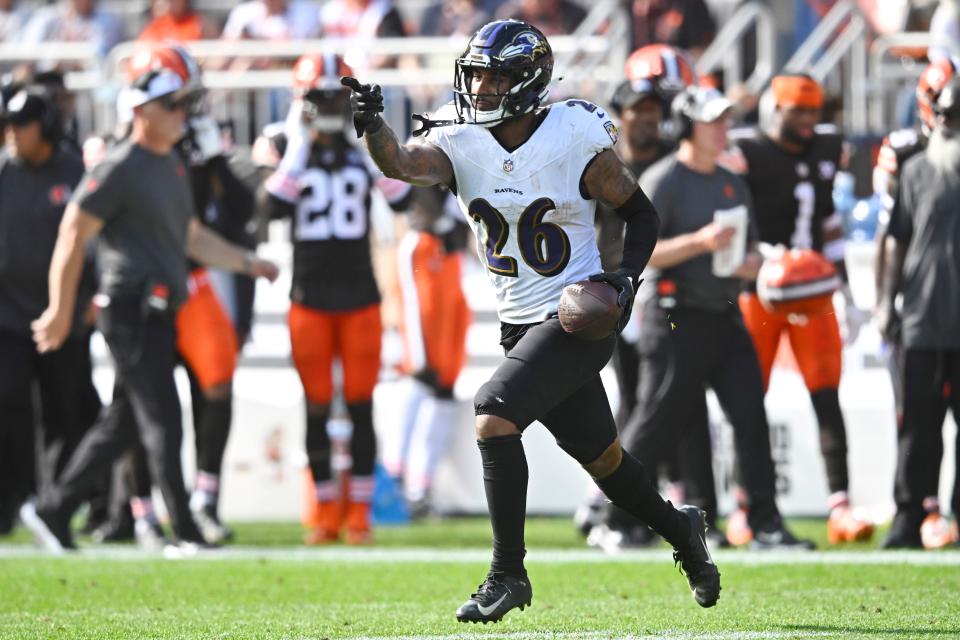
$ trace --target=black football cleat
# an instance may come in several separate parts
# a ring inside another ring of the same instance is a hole
[[[193,518],[205,542],[213,545],[217,545],[232,539],[234,534],[232,530],[221,522],[217,513],[216,507],[212,505],[208,505],[199,509],[192,511]]]
[[[19,510],[20,519],[26,527],[30,529],[38,543],[45,549],[55,554],[61,554],[70,550],[75,550],[76,546],[69,528],[69,517],[56,511],[38,507],[32,502],[25,502]]]
[[[94,542],[98,544],[122,542],[127,542],[134,539],[134,525],[132,518],[128,518],[124,516],[117,516],[100,525],[91,533],[91,537]]]
[[[781,521],[769,527],[761,527],[753,532],[753,537],[750,543],[750,548],[754,550],[767,551],[810,551],[815,549],[816,545],[812,540],[795,537],[784,525]]]
[[[685,505],[678,509],[690,522],[690,535],[684,545],[674,548],[673,559],[687,579],[695,600],[701,607],[708,608],[716,604],[721,590],[720,573],[712,558],[707,542],[706,532],[707,528],[704,511],[695,506]]]
[[[903,511],[898,511],[887,535],[881,544],[881,548],[890,550],[897,549],[922,549],[923,545],[920,530],[924,517],[923,512]]]
[[[515,608],[522,610],[532,602],[532,590],[529,579],[525,576],[521,578],[490,572],[484,581],[465,603],[458,608],[456,615],[458,621],[476,623],[499,622],[507,612]]]

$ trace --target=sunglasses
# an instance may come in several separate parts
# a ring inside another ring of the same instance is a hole
[[[203,98],[202,94],[194,94],[177,96],[176,94],[169,94],[155,99],[154,102],[169,112],[174,112],[179,110],[183,110],[189,114],[195,113],[201,107]]]

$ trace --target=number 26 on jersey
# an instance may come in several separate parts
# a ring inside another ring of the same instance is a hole
[[[515,230],[520,257],[532,270],[544,277],[553,277],[562,272],[570,260],[570,240],[560,226],[543,220],[548,213],[557,209],[555,204],[551,199],[543,197],[536,200],[526,207],[519,217]],[[483,199],[475,199],[468,205],[468,213],[471,218],[485,226],[486,234],[486,260],[489,270],[497,275],[519,277],[517,258],[502,253],[512,230],[503,214]]]

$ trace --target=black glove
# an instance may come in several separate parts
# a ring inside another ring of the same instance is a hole
[[[379,114],[384,111],[383,98],[380,85],[375,84],[371,85],[361,84],[354,77],[341,77],[341,84],[351,89],[350,104],[353,116],[353,122],[359,139],[366,132],[374,133],[384,122]]]
[[[621,269],[613,272],[604,272],[592,275],[588,279],[595,282],[604,282],[614,287],[619,292],[618,304],[621,308],[621,317],[617,327],[617,334],[621,333],[626,326],[632,314],[634,299],[637,288],[642,281],[635,273],[629,270]]]

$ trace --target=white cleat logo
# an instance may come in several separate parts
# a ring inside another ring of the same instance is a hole
[[[484,616],[488,616],[495,611],[500,604],[504,601],[508,594],[504,594],[504,595],[494,603],[488,607],[484,607],[478,603],[478,609],[480,613]]]

